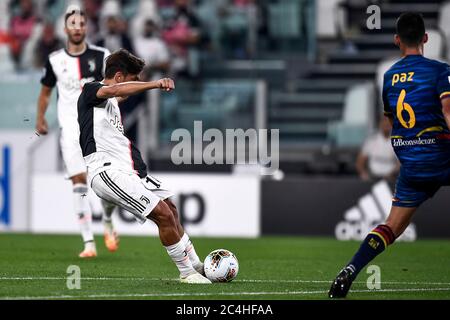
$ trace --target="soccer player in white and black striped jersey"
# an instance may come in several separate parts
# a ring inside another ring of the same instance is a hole
[[[80,130],[80,144],[88,169],[88,179],[93,191],[101,198],[108,202],[121,207],[132,213],[139,222],[144,222],[149,219],[155,222],[159,229],[160,240],[180,272],[180,281],[186,283],[212,283],[203,276],[203,264],[196,253],[193,245],[180,223],[176,207],[170,199],[172,193],[164,188],[158,180],[146,174],[146,167],[139,152],[124,134],[119,106],[119,102],[128,97],[148,90],[157,89],[168,91],[174,90],[174,82],[169,78],[148,82],[139,82],[139,75],[145,66],[145,62],[123,49],[110,55],[106,61],[105,79],[101,82],[92,82],[85,85],[78,101],[78,119]]]
[[[71,179],[73,186],[74,209],[78,219],[84,244],[84,250],[78,255],[82,258],[96,257],[97,253],[92,230],[92,216],[90,204],[86,195],[88,191],[86,176],[86,166],[79,143],[79,129],[77,119],[77,103],[81,90],[86,82],[103,80],[104,62],[109,53],[108,49],[90,45],[85,42],[86,32],[86,23],[84,15],[77,6],[70,6],[65,16],[65,29],[68,39],[66,48],[55,51],[49,55],[41,82],[42,86],[38,102],[36,129],[39,134],[44,135],[48,133],[48,127],[45,115],[53,89],[56,85],[58,94],[57,109],[59,126],[61,130],[60,143],[67,176]],[[118,249],[118,238],[111,221],[111,208],[104,206],[103,218],[105,227],[105,243],[110,252]]]

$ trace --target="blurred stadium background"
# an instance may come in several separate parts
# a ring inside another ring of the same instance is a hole
[[[88,16],[88,41],[114,50],[124,47],[144,58],[149,66],[145,72],[147,79],[167,74],[176,80],[177,90],[172,94],[149,93],[128,101],[124,112],[127,135],[137,142],[153,174],[173,186],[185,226],[192,236],[256,237],[262,235],[308,235],[335,236],[340,239],[359,239],[371,225],[383,220],[389,209],[393,185],[388,176],[372,175],[371,179],[361,179],[356,160],[365,140],[377,132],[382,107],[380,101],[380,77],[399,55],[393,41],[396,18],[404,11],[417,11],[424,15],[430,36],[424,52],[427,57],[443,60],[450,58],[450,2],[435,0],[393,0],[387,1],[343,0],[90,0],[79,1],[32,0],[1,0],[0,5],[0,168],[0,230],[41,233],[79,233],[73,213],[70,182],[65,179],[58,141],[59,133],[56,117],[56,94],[47,113],[51,134],[38,138],[34,130],[37,100],[43,64],[51,51],[64,46],[63,15],[69,4],[79,4]],[[202,120],[204,128],[280,129],[280,171],[273,177],[260,176],[251,168],[228,165],[174,165],[170,159],[172,131],[177,128],[193,129],[193,120]],[[442,212],[448,205],[449,191],[441,190],[434,200],[423,206],[403,239],[411,241],[419,237],[450,237],[450,216]],[[143,234],[156,231],[152,225],[137,226],[125,211],[115,216],[120,234]],[[369,15],[365,9],[373,3],[381,7],[381,29],[369,30],[365,24]],[[101,215],[96,213],[95,229],[102,233]]]

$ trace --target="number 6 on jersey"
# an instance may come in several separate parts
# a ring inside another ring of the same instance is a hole
[[[410,129],[414,127],[416,122],[416,119],[414,111],[410,105],[404,101],[405,99],[406,94],[406,90],[403,89],[400,93],[400,95],[397,102],[397,115],[398,119],[404,128]],[[407,122],[403,117],[403,111],[407,112],[409,116],[409,120]]]

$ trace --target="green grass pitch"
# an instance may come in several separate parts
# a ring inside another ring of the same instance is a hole
[[[225,248],[234,252],[239,259],[240,269],[237,279],[230,283],[221,283],[210,285],[190,285],[177,283],[178,272],[156,237],[122,237],[119,251],[110,254],[105,248],[101,237],[97,237],[98,258],[83,261],[76,256],[82,244],[79,236],[12,234],[0,234],[0,299],[182,299],[186,300],[197,299],[326,299],[330,283],[340,268],[346,263],[358,246],[358,242],[344,242],[323,238],[265,237],[258,239],[219,239],[193,238],[196,249],[202,258],[213,249]],[[369,276],[365,269],[359,276],[348,299],[450,299],[450,240],[423,240],[413,243],[397,243],[372,263],[381,267],[381,290],[368,290],[366,282]],[[67,267],[75,264],[81,269],[81,290],[71,290],[67,288]]]

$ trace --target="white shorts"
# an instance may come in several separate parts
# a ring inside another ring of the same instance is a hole
[[[162,188],[161,182],[150,176],[142,179],[134,173],[130,173],[117,169],[112,168],[101,172],[93,177],[91,184],[93,190],[97,196],[126,210],[133,214],[138,222],[143,223],[146,221],[147,217],[156,206],[160,200],[164,200],[174,195],[172,192]]]
[[[65,165],[66,173],[68,178],[75,176],[82,173],[86,173],[87,169],[82,153],[81,147],[79,141],[79,129],[72,126],[66,126],[61,128],[60,145],[63,158]]]

